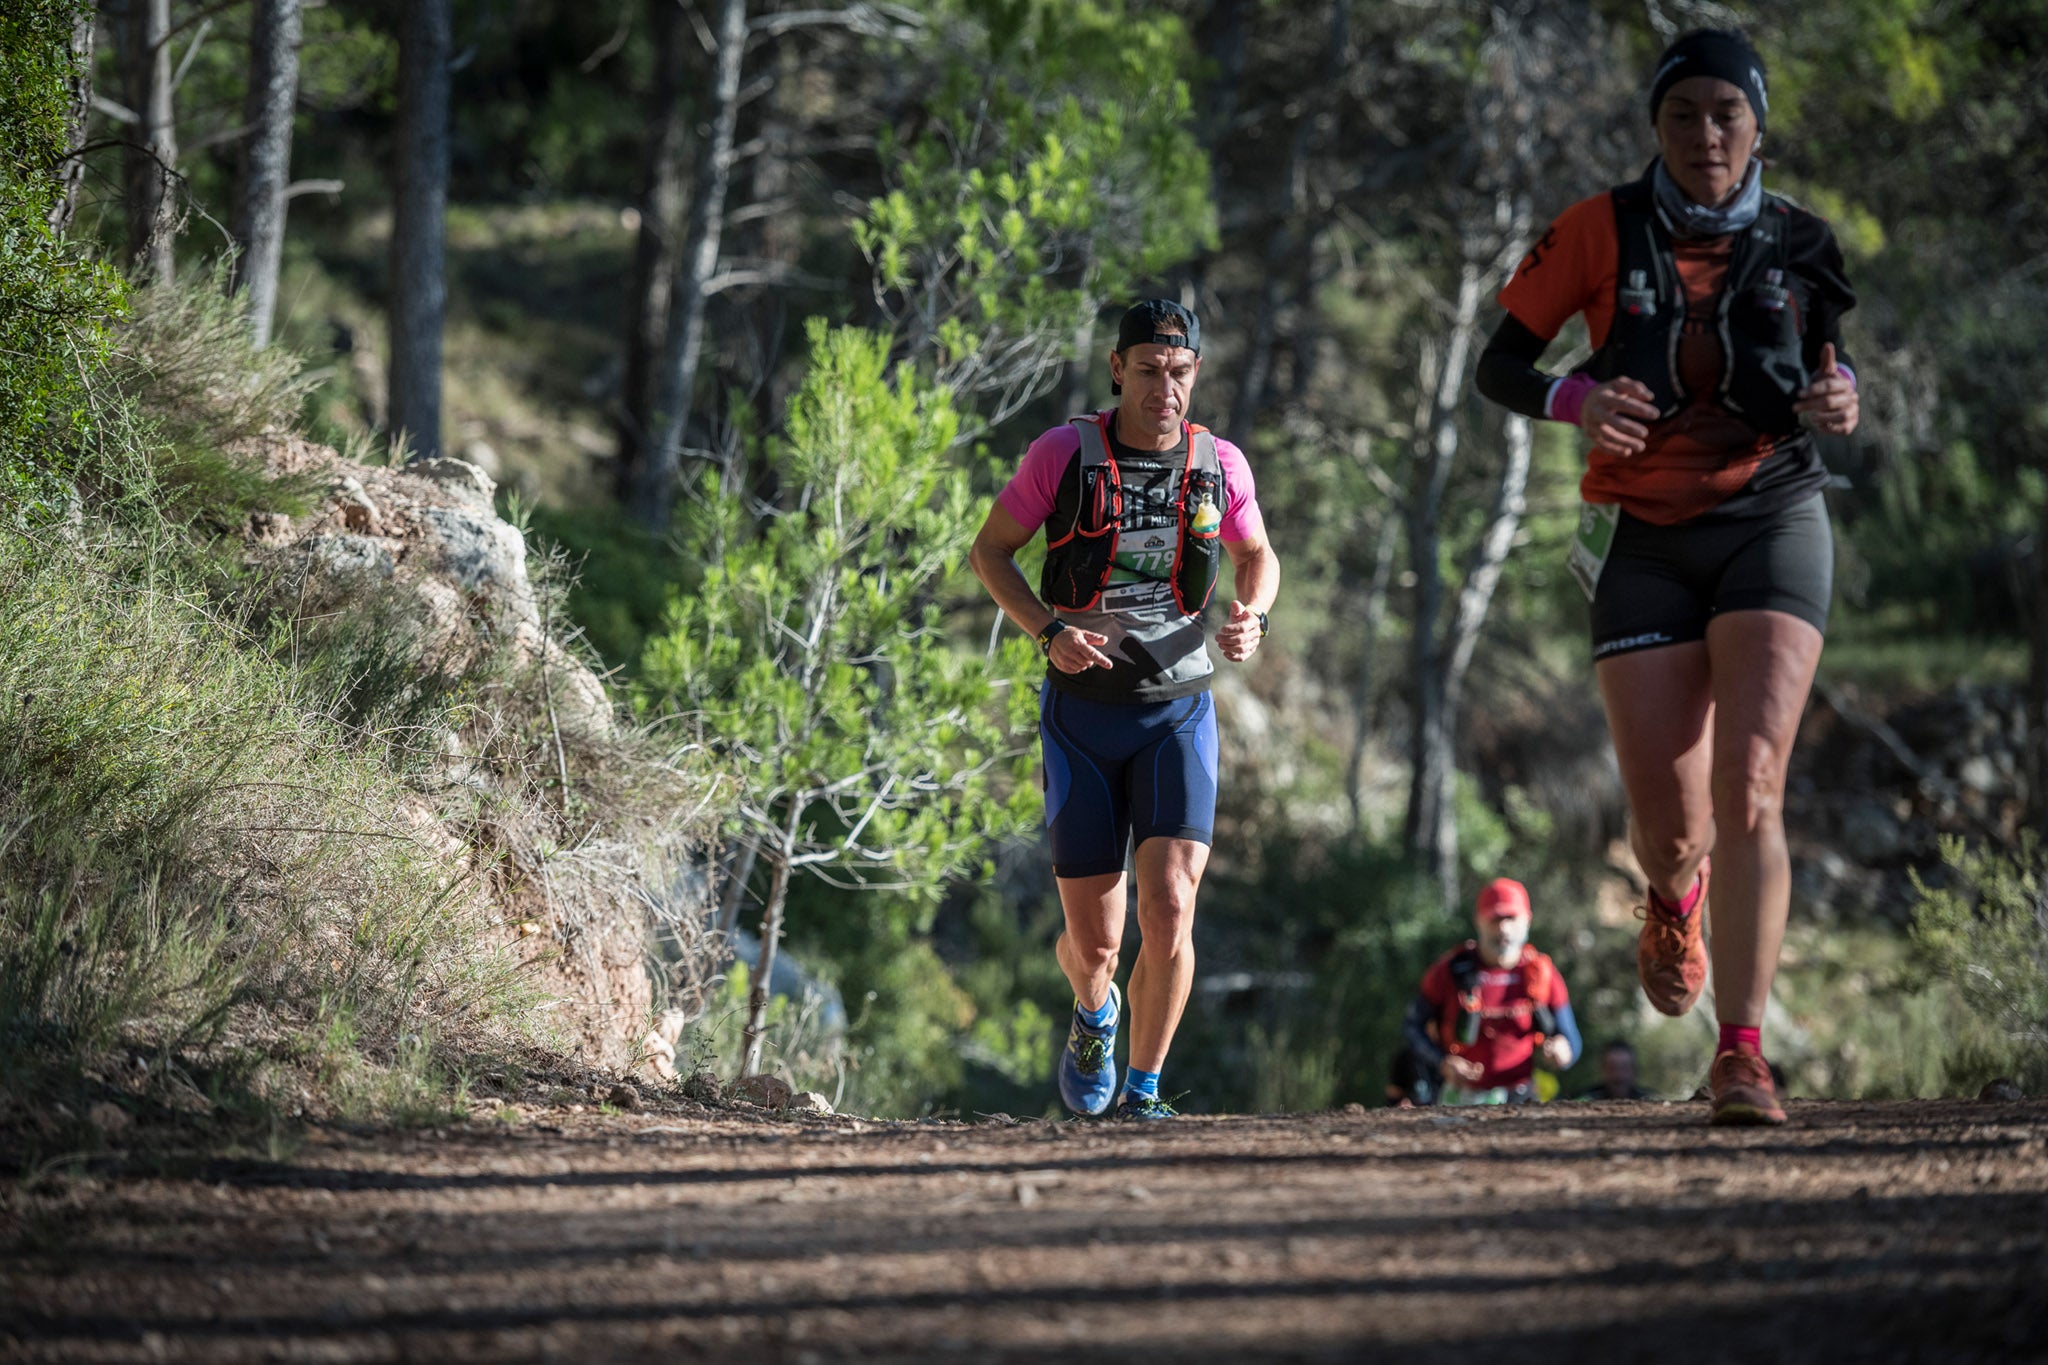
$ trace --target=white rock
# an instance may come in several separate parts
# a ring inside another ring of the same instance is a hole
[[[413,462],[404,467],[404,472],[431,480],[445,491],[466,504],[486,512],[491,511],[497,484],[491,474],[472,461],[450,458],[440,458]],[[496,453],[481,442],[473,442],[471,448],[481,446],[495,462]]]
[[[1977,754],[1968,759],[1961,767],[1959,777],[1963,785],[1979,793],[1989,794],[1995,791],[1999,785],[1997,768],[1990,758],[1982,754]]]
[[[438,578],[423,575],[410,585],[418,609],[424,649],[430,658],[436,658],[460,640],[465,618],[465,606],[461,594],[450,584]]]
[[[821,1093],[808,1091],[795,1094],[785,1105],[787,1112],[794,1114],[814,1116],[830,1116],[835,1112],[829,1100]]]
[[[650,1031],[642,1040],[639,1064],[663,1081],[672,1082],[678,1080],[678,1073],[674,1065],[674,1049],[672,1044],[657,1031]]]
[[[566,733],[599,738],[609,737],[615,732],[615,718],[611,701],[598,677],[550,636],[542,644],[549,685],[556,711],[557,722]]]
[[[526,573],[526,545],[518,529],[488,513],[459,508],[427,507],[421,513],[437,546],[439,566],[467,590],[489,596],[521,623],[531,625],[538,620],[533,589]]]
[[[309,571],[316,577],[337,587],[356,586],[365,581],[390,580],[395,574],[395,562],[389,550],[377,541],[365,536],[343,533],[309,536],[299,543],[307,556]]]
[[[685,1010],[672,1008],[663,1011],[655,1018],[654,1031],[668,1043],[671,1051],[690,1021],[691,1015]]]

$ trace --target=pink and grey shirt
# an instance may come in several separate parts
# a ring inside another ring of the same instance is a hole
[[[1124,508],[1111,580],[1095,610],[1057,612],[1068,624],[1105,635],[1113,668],[1072,675],[1048,668],[1049,683],[1065,693],[1099,701],[1146,703],[1170,700],[1204,690],[1213,671],[1201,618],[1182,614],[1175,603],[1170,581],[1178,531],[1177,492],[1186,457],[1186,440],[1163,452],[1136,450],[1116,438],[1113,419],[1107,425],[1123,488]],[[1070,423],[1042,434],[1028,449],[1021,466],[997,501],[1026,531],[1039,531],[1052,513],[1063,476],[1080,451],[1080,435]],[[1227,544],[1249,539],[1263,528],[1252,475],[1241,448],[1218,437],[1217,453],[1225,488],[1221,539]]]

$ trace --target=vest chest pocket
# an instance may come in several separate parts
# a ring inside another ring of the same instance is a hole
[[[1767,270],[1761,281],[1740,293],[1731,303],[1731,322],[1745,334],[1769,349],[1789,349],[1798,347],[1803,309],[1797,282],[1785,280],[1783,271]]]
[[[1804,308],[1804,283],[1778,269],[1765,270],[1761,279],[1732,298],[1730,310],[1731,338],[1734,344],[1728,390],[1731,406],[1760,430],[1782,435],[1798,430],[1798,419],[1791,406],[1810,379],[1805,367],[1801,331]]]
[[[1113,465],[1085,463],[1078,469],[1078,506],[1067,534],[1050,542],[1041,578],[1041,597],[1053,607],[1071,610],[1086,610],[1095,607],[1111,575],[1122,514],[1121,486]]]
[[[1172,583],[1177,607],[1184,615],[1196,615],[1206,607],[1220,571],[1223,486],[1215,469],[1190,469],[1186,477],[1179,516],[1180,532]]]

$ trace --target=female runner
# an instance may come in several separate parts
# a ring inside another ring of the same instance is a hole
[[[1645,995],[1666,1015],[1689,1011],[1708,980],[1701,930],[1710,871],[1714,880],[1712,971],[1720,1032],[1710,1077],[1714,1124],[1778,1124],[1785,1120],[1759,1036],[1786,923],[1791,885],[1781,806],[1789,755],[1821,651],[1832,587],[1832,541],[1814,432],[1850,434],[1858,421],[1856,383],[1840,344],[1840,319],[1855,301],[1827,223],[1763,188],[1759,151],[1768,112],[1763,62],[1741,32],[1703,29],[1680,37],[1657,62],[1648,104],[1660,154],[1642,178],[1569,207],[1524,259],[1498,298],[1507,312],[1477,367],[1479,392],[1521,414],[1578,424],[1592,439],[1571,568],[1590,597],[1594,664],[1631,811],[1630,842],[1650,885],[1637,957]],[[1565,321],[1582,313],[1596,352],[1576,373],[1554,378],[1537,364]]]

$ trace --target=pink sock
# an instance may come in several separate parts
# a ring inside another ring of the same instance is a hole
[[[1668,901],[1652,888],[1648,893],[1656,907],[1671,917],[1682,918],[1690,914],[1697,907],[1703,888],[1703,879],[1696,875],[1691,887],[1679,903],[1675,905]]]
[[[1717,1052],[1744,1052],[1761,1056],[1760,1037],[1760,1027],[1749,1027],[1724,1023],[1720,1025]]]

